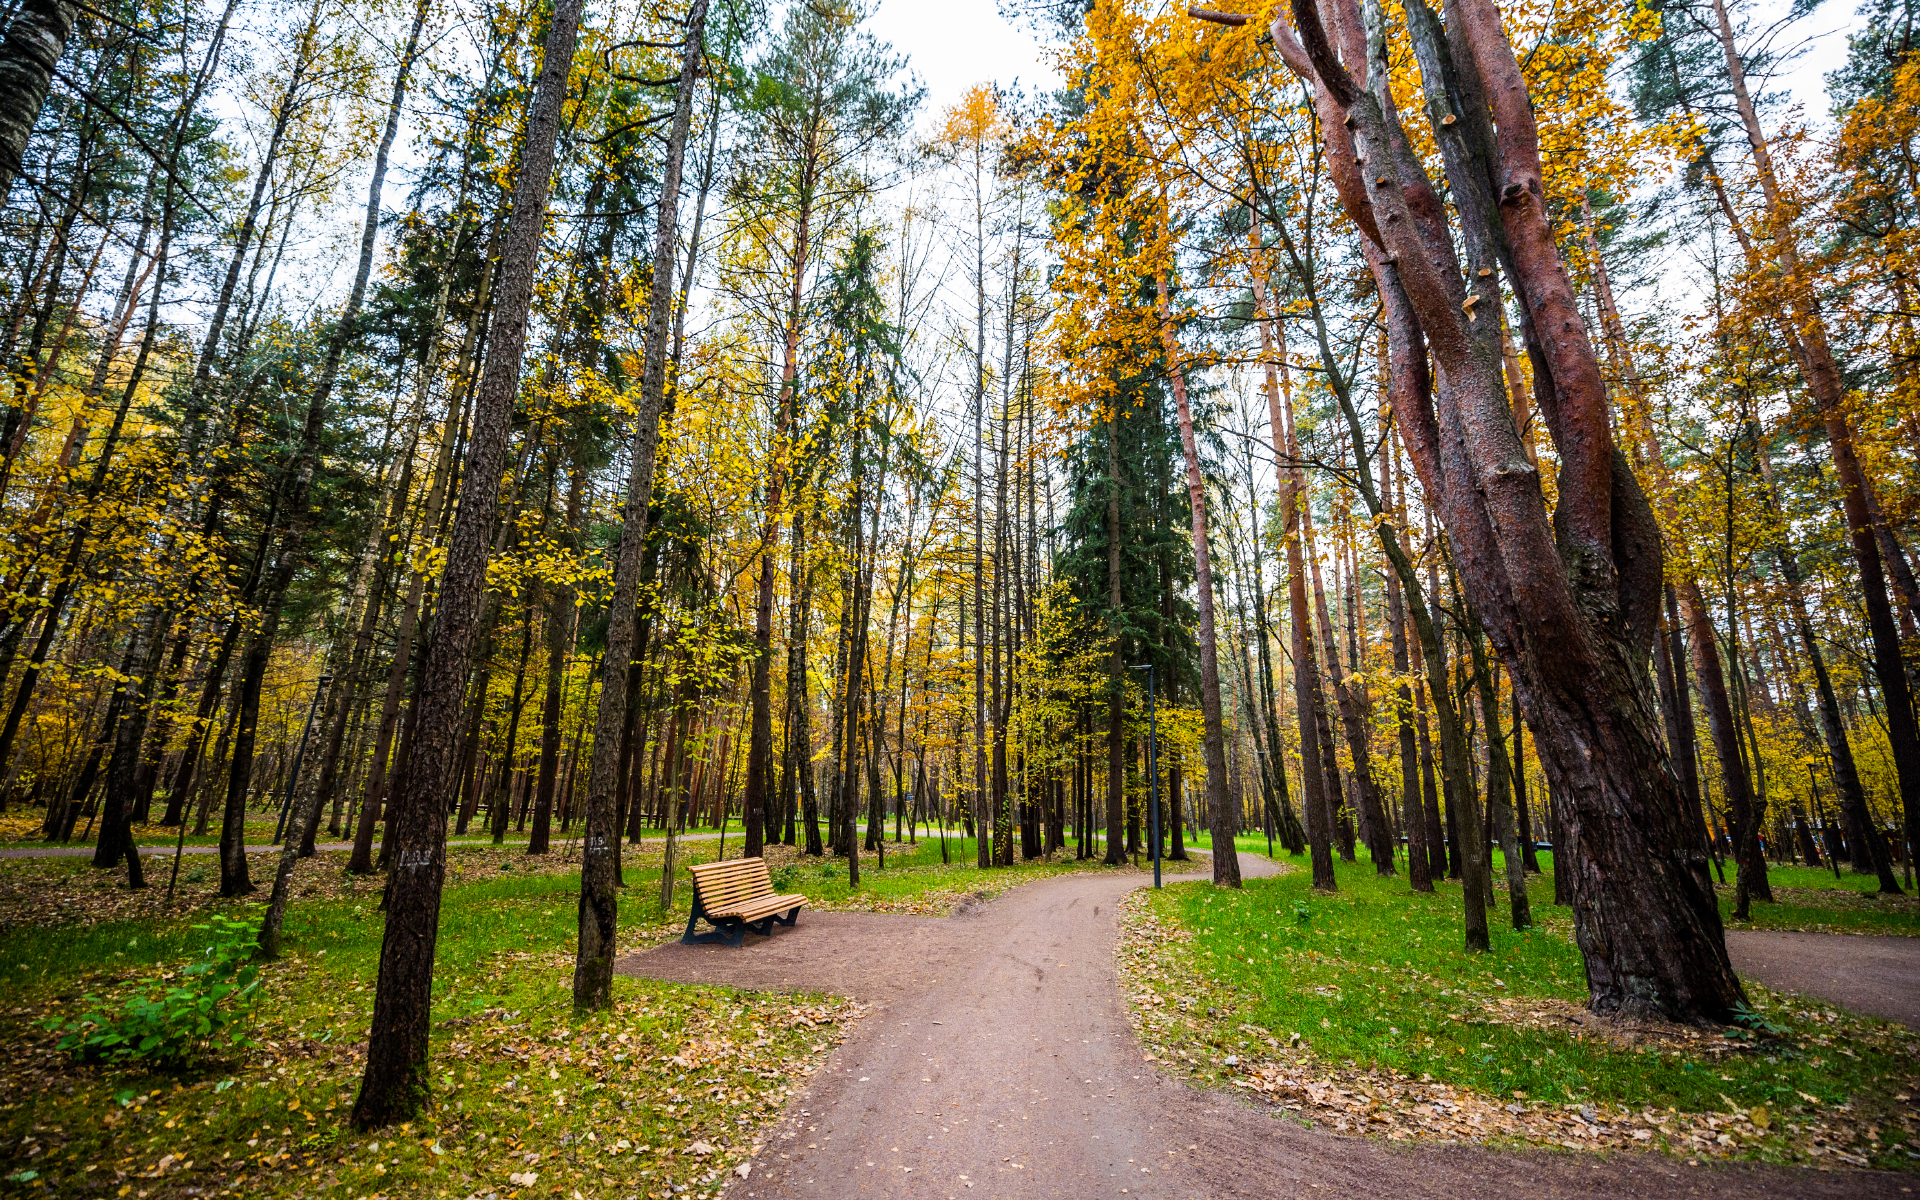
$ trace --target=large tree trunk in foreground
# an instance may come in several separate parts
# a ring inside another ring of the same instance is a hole
[[[61,57],[81,6],[68,0],[27,0],[8,23],[4,44],[0,44],[0,199],[5,197],[21,167],[23,154],[48,92],[54,68]]]
[[[352,1120],[359,1130],[376,1128],[413,1117],[426,1101],[432,974],[445,869],[445,823],[466,675],[483,604],[490,538],[520,376],[529,307],[551,182],[553,154],[582,8],[581,0],[557,0],[545,42],[542,67],[528,117],[520,179],[500,255],[500,289],[485,367],[476,398],[469,459],[439,592],[435,635],[426,656],[413,745],[394,788],[388,827],[393,852],[385,927],[366,1065]]]
[[[1437,402],[1406,386],[1389,389],[1396,422],[1461,565],[1464,591],[1521,692],[1574,854],[1571,889],[1593,1007],[1600,1012],[1653,1013],[1693,1023],[1727,1022],[1745,997],[1727,959],[1715,896],[1701,885],[1688,861],[1686,809],[1668,773],[1646,667],[1657,620],[1662,554],[1652,512],[1612,439],[1606,391],[1546,214],[1535,125],[1525,81],[1491,0],[1449,3],[1445,30],[1419,0],[1408,10],[1433,120],[1472,272],[1462,269],[1440,200],[1408,143],[1387,85],[1384,61],[1370,64],[1359,4],[1326,0],[1343,53],[1337,57],[1316,0],[1293,0],[1293,22],[1276,19],[1270,31],[1283,60],[1315,89],[1329,168],[1344,209],[1377,251],[1368,258],[1381,294],[1412,320],[1389,320],[1390,346],[1413,350],[1423,335],[1441,370]],[[1543,415],[1560,459],[1557,513],[1548,513],[1539,476],[1516,429],[1503,378],[1496,320],[1471,320],[1475,304],[1500,305],[1496,267],[1502,268],[1521,301]]]
[[[635,635],[638,588],[653,482],[654,459],[666,386],[666,349],[672,309],[672,275],[677,247],[677,217],[684,148],[690,123],[692,98],[702,57],[707,0],[694,0],[690,8],[658,210],[641,404],[632,438],[630,472],[610,614],[585,813],[585,854],[578,911],[578,941],[573,987],[575,1008],[606,1008],[612,1005],[611,983],[617,931],[618,834],[615,795],[621,733],[626,724],[627,685]]]

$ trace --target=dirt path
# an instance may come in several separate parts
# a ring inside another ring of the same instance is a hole
[[[669,945],[621,961],[625,973],[681,981],[838,992],[877,1004],[783,1116],[732,1196],[783,1198],[909,1197],[984,1200],[1006,1197],[1411,1197],[1665,1200],[1670,1197],[1898,1197],[1911,1194],[1912,1177],[1741,1166],[1692,1166],[1667,1157],[1497,1152],[1476,1148],[1404,1147],[1310,1130],[1269,1116],[1231,1095],[1195,1090],[1143,1063],[1114,979],[1115,902],[1142,882],[1140,876],[1070,875],[1028,884],[947,919],[844,913],[803,915],[798,925],[741,947]],[[1244,875],[1270,874],[1271,863],[1242,854]]]
[[[1909,937],[1738,930],[1726,932],[1727,949],[1735,969],[1777,991],[1806,993],[1861,1014],[1899,1022],[1920,1030],[1920,938]]]

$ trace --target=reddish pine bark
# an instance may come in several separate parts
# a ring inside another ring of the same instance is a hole
[[[1444,48],[1435,40],[1432,14],[1416,1],[1408,19],[1435,57],[1447,50],[1450,72],[1422,71],[1435,104],[1457,120],[1437,127],[1469,140],[1441,146],[1476,288],[1471,292],[1435,190],[1407,144],[1380,64],[1369,71],[1360,7],[1351,0],[1327,0],[1334,19],[1331,38],[1316,0],[1292,0],[1293,26],[1278,19],[1271,32],[1285,62],[1317,88],[1330,168],[1343,205],[1377,251],[1369,260],[1384,299],[1404,303],[1440,368],[1438,393],[1426,404],[1415,388],[1389,388],[1394,414],[1422,484],[1446,527],[1467,597],[1520,690],[1574,853],[1570,885],[1594,1009],[1657,1014],[1687,1022],[1726,1022],[1744,998],[1726,955],[1717,905],[1687,863],[1685,807],[1667,771],[1646,664],[1656,626],[1662,556],[1652,512],[1612,439],[1606,391],[1545,211],[1536,132],[1524,79],[1491,0],[1450,3]],[[1519,299],[1540,386],[1536,399],[1561,463],[1558,512],[1550,514],[1503,385],[1496,320],[1473,321],[1474,304],[1500,300],[1492,274],[1502,268]],[[1407,347],[1410,329],[1390,320],[1389,336]],[[1484,839],[1463,829],[1469,848],[1484,856]]]

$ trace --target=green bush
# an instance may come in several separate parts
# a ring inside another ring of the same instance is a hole
[[[202,957],[175,974],[146,978],[114,1013],[99,996],[85,996],[83,1015],[72,1019],[50,1018],[45,1027],[63,1035],[56,1047],[81,1061],[140,1061],[162,1067],[182,1067],[210,1049],[248,1045],[247,1033],[240,1027],[260,987],[258,967],[254,962],[255,928],[251,921],[217,914],[206,924],[192,927],[213,934]]]

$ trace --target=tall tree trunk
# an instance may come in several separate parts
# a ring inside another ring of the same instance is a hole
[[[1542,872],[1538,860],[1528,800],[1525,761],[1525,725],[1518,694],[1516,690],[1513,695],[1513,748],[1512,752],[1514,801],[1518,820],[1518,833],[1522,850],[1523,870],[1537,875]]]
[[[1817,704],[1833,782],[1844,814],[1849,818],[1850,841],[1853,827],[1860,828],[1866,862],[1856,853],[1855,869],[1867,868],[1876,874],[1881,894],[1903,894],[1884,842],[1875,832],[1825,659],[1806,606],[1802,573],[1796,552],[1780,537],[1772,549],[1784,584],[1790,612],[1814,679]],[[1769,457],[1764,447],[1756,442],[1757,458],[1776,521],[1781,517]]]
[[[1398,678],[1395,696],[1396,719],[1402,782],[1402,816],[1408,843],[1408,876],[1412,891],[1432,893],[1433,888],[1428,836],[1429,830],[1420,779],[1413,696],[1409,681],[1412,665],[1406,626],[1405,601],[1397,572],[1385,579],[1394,670]],[[1382,446],[1380,456],[1380,487],[1383,498],[1395,499],[1392,470],[1392,446]],[[1405,526],[1404,505],[1394,504],[1395,520]]]
[[[130,728],[144,728],[129,718],[129,711],[144,708],[145,694],[142,685],[148,674],[148,658],[159,648],[147,646],[147,623],[135,621],[109,711],[118,716],[117,722],[110,721],[108,727],[113,731],[100,830],[92,865],[103,869],[112,868],[124,857],[128,865],[130,889],[143,890],[146,885],[138,851],[131,834],[129,806],[140,741],[139,733],[129,733]]]
[[[1121,537],[1119,427],[1118,413],[1110,411],[1106,422],[1107,462],[1107,527],[1110,648],[1107,685],[1107,780],[1105,814],[1105,864],[1116,867],[1124,862],[1124,703],[1125,669],[1122,644],[1123,585],[1120,570],[1120,541]]]
[[[1357,697],[1347,684],[1325,596],[1311,516],[1303,510],[1301,518],[1313,588],[1316,617],[1328,670],[1352,762],[1351,777],[1358,802],[1356,809],[1377,875],[1393,874],[1393,859],[1378,790],[1373,777],[1369,744],[1369,721]]]
[[[1306,829],[1314,888],[1331,891],[1338,887],[1333,865],[1332,832],[1321,736],[1323,698],[1312,631],[1312,617],[1307,596],[1307,574],[1301,538],[1302,512],[1307,501],[1297,444],[1294,440],[1290,415],[1290,395],[1285,400],[1289,411],[1283,411],[1280,387],[1269,379],[1270,426],[1277,462],[1285,465],[1286,477],[1281,492],[1287,562],[1295,705],[1299,725]]]
[[[619,853],[615,791],[621,731],[627,722],[626,704],[628,673],[633,655],[639,575],[645,543],[660,419],[667,391],[667,340],[672,318],[672,275],[677,247],[679,193],[693,97],[703,56],[707,0],[693,0],[688,15],[657,215],[641,402],[631,441],[629,478],[610,614],[586,805],[586,828],[573,993],[576,1009],[610,1008],[612,968],[617,932],[616,860]],[[751,806],[760,806],[751,767],[748,785]],[[764,696],[757,694],[756,725],[764,717]],[[749,836],[751,854],[758,854],[758,830]],[[778,507],[778,487],[774,487],[769,512]],[[763,637],[758,646],[763,661],[768,645]]]
[[[1746,920],[1751,899],[1772,900],[1758,838],[1759,810],[1752,788],[1713,627],[1697,584],[1687,578],[1676,585],[1692,661],[1708,721],[1710,735],[1721,766],[1721,773],[1732,823],[1733,853],[1737,867],[1734,919]]]
[[[1170,311],[1165,268],[1156,273],[1156,296],[1162,348],[1175,399],[1186,470],[1188,496],[1191,509],[1197,603],[1203,723],[1203,752],[1208,774],[1207,785],[1209,821],[1212,837],[1213,882],[1218,886],[1240,887],[1240,873],[1233,839],[1237,823],[1227,795],[1227,773],[1217,654],[1213,586],[1208,535],[1207,499],[1179,348]]]
[[[494,845],[503,844],[509,821],[518,745],[518,730],[524,707],[526,674],[533,642],[533,621],[531,609],[523,614],[523,635],[510,696],[508,725],[501,748],[498,771],[495,775],[489,797],[488,828]]]
[[[46,97],[55,69],[82,6],[69,0],[28,0],[12,14],[4,43],[0,43],[0,117],[0,196],[6,195],[20,169],[25,149]]]
[[[1873,647],[1873,664],[1886,704],[1887,734],[1902,798],[1909,846],[1920,845],[1920,724],[1888,592],[1883,561],[1870,508],[1870,485],[1858,459],[1852,422],[1847,411],[1846,387],[1830,345],[1816,287],[1804,273],[1792,211],[1780,188],[1768,142],[1748,90],[1744,65],[1724,0],[1713,0],[1716,33],[1722,48],[1737,109],[1750,144],[1767,215],[1766,244],[1788,286],[1786,309],[1776,315],[1825,425],[1846,520]],[[1729,207],[1728,214],[1750,259],[1758,256],[1758,245],[1743,229]]]
[[[1423,336],[1441,369],[1438,404],[1396,376],[1389,400],[1425,490],[1442,515],[1473,606],[1520,689],[1569,839],[1578,843],[1572,893],[1592,1005],[1598,1012],[1657,1013],[1684,1022],[1725,1022],[1745,999],[1726,955],[1715,897],[1700,888],[1688,858],[1689,831],[1653,720],[1646,666],[1658,612],[1662,556],[1653,514],[1612,438],[1603,381],[1556,247],[1540,180],[1538,133],[1524,78],[1491,0],[1453,0],[1445,28],[1423,2],[1406,14],[1471,269],[1462,269],[1440,201],[1401,128],[1383,60],[1372,62],[1358,3],[1326,0],[1343,53],[1337,56],[1315,0],[1295,0],[1299,36],[1282,20],[1271,31],[1284,62],[1315,87],[1326,160],[1342,205],[1361,230],[1371,272],[1385,302],[1395,364],[1418,357]],[[1496,266],[1504,268],[1520,298],[1544,416],[1560,460],[1557,514],[1548,515],[1540,480],[1515,427],[1501,376],[1497,320],[1471,321],[1475,303],[1500,306]]]
[[[800,775],[811,761],[811,754],[806,721],[811,702],[807,692],[803,582],[802,565],[805,559],[805,518],[797,504],[791,519],[789,570],[789,630],[782,727],[784,738],[778,796],[779,813],[784,827],[779,839],[789,846],[796,842],[795,817]]]
[[[448,543],[448,555],[440,586],[435,635],[425,659],[415,742],[398,784],[388,826],[395,852],[366,1068],[353,1113],[354,1126],[364,1131],[411,1118],[427,1099],[432,970],[445,868],[446,784],[451,772],[464,683],[484,596],[489,537],[510,431],[511,408],[518,389],[529,308],[551,181],[554,145],[571,68],[581,9],[580,0],[557,0],[546,37],[541,69],[527,123],[520,178],[500,257],[501,283],[483,376],[476,400],[468,469]]]
[[[384,177],[404,106],[407,85],[428,10],[427,0],[421,0],[397,67],[382,135],[374,160],[355,276],[343,309],[329,337],[321,371],[310,396],[297,451],[283,469],[275,506],[285,514],[285,526],[272,551],[273,569],[263,588],[261,606],[263,618],[242,661],[241,709],[229,791],[244,796],[252,771],[252,731],[257,718],[260,690],[285,599],[295,574],[306,557],[306,538],[312,519],[307,501],[316,470],[331,397],[346,350],[356,335],[377,243]],[[278,928],[263,927],[261,944],[265,948],[277,943]],[[276,889],[284,887],[284,880],[276,880]]]
[[[572,643],[575,608],[574,590],[568,583],[555,584],[547,618],[547,645],[546,686],[542,712],[542,732],[533,825],[527,851],[528,855],[547,854],[559,765],[561,733],[560,721],[564,710],[565,668]],[[577,542],[587,471],[576,464],[571,474],[563,537],[569,548]]]
[[[1500,731],[1501,708],[1493,675],[1481,645],[1481,631],[1470,613],[1467,634],[1475,682],[1487,731],[1488,753],[1487,813],[1492,830],[1502,847],[1510,904],[1510,917],[1514,930],[1525,930],[1533,925],[1523,862],[1518,845],[1518,822],[1512,809],[1512,790],[1513,766]]]
[[[1398,579],[1418,637],[1417,646],[1427,685],[1416,694],[1432,697],[1441,750],[1439,792],[1446,797],[1445,829],[1454,835],[1453,875],[1479,884],[1465,888],[1464,935],[1469,952],[1489,948],[1485,911],[1481,898],[1487,890],[1487,857],[1472,796],[1463,721],[1454,703],[1442,631],[1429,608],[1426,595],[1437,594],[1437,563],[1441,548],[1431,526],[1432,492],[1428,497],[1428,579],[1424,592],[1419,575],[1368,472],[1360,471],[1353,478],[1367,506],[1383,550]],[[1391,324],[1387,337],[1388,393],[1396,412],[1404,406],[1423,410],[1431,404],[1431,381],[1425,348],[1400,291],[1383,285]],[[1295,279],[1307,294],[1320,358],[1346,428],[1348,445],[1357,460],[1364,457],[1367,439],[1318,301],[1316,277],[1298,251],[1286,226],[1275,213],[1273,222]],[[1435,798],[1430,839],[1434,848],[1444,850]],[[1300,462],[1298,442],[1292,440],[1290,395],[1286,409],[1291,460]],[[1470,824],[1464,844],[1479,843],[1479,853],[1460,854],[1462,818]],[[1320,748],[1330,764],[1331,736],[1323,732]],[[1446,856],[1438,855],[1435,874],[1446,873]],[[1337,769],[1329,765],[1324,772],[1337,788]],[[1304,493],[1304,476],[1296,465],[1297,488]],[[1329,731],[1322,704],[1318,728]]]

